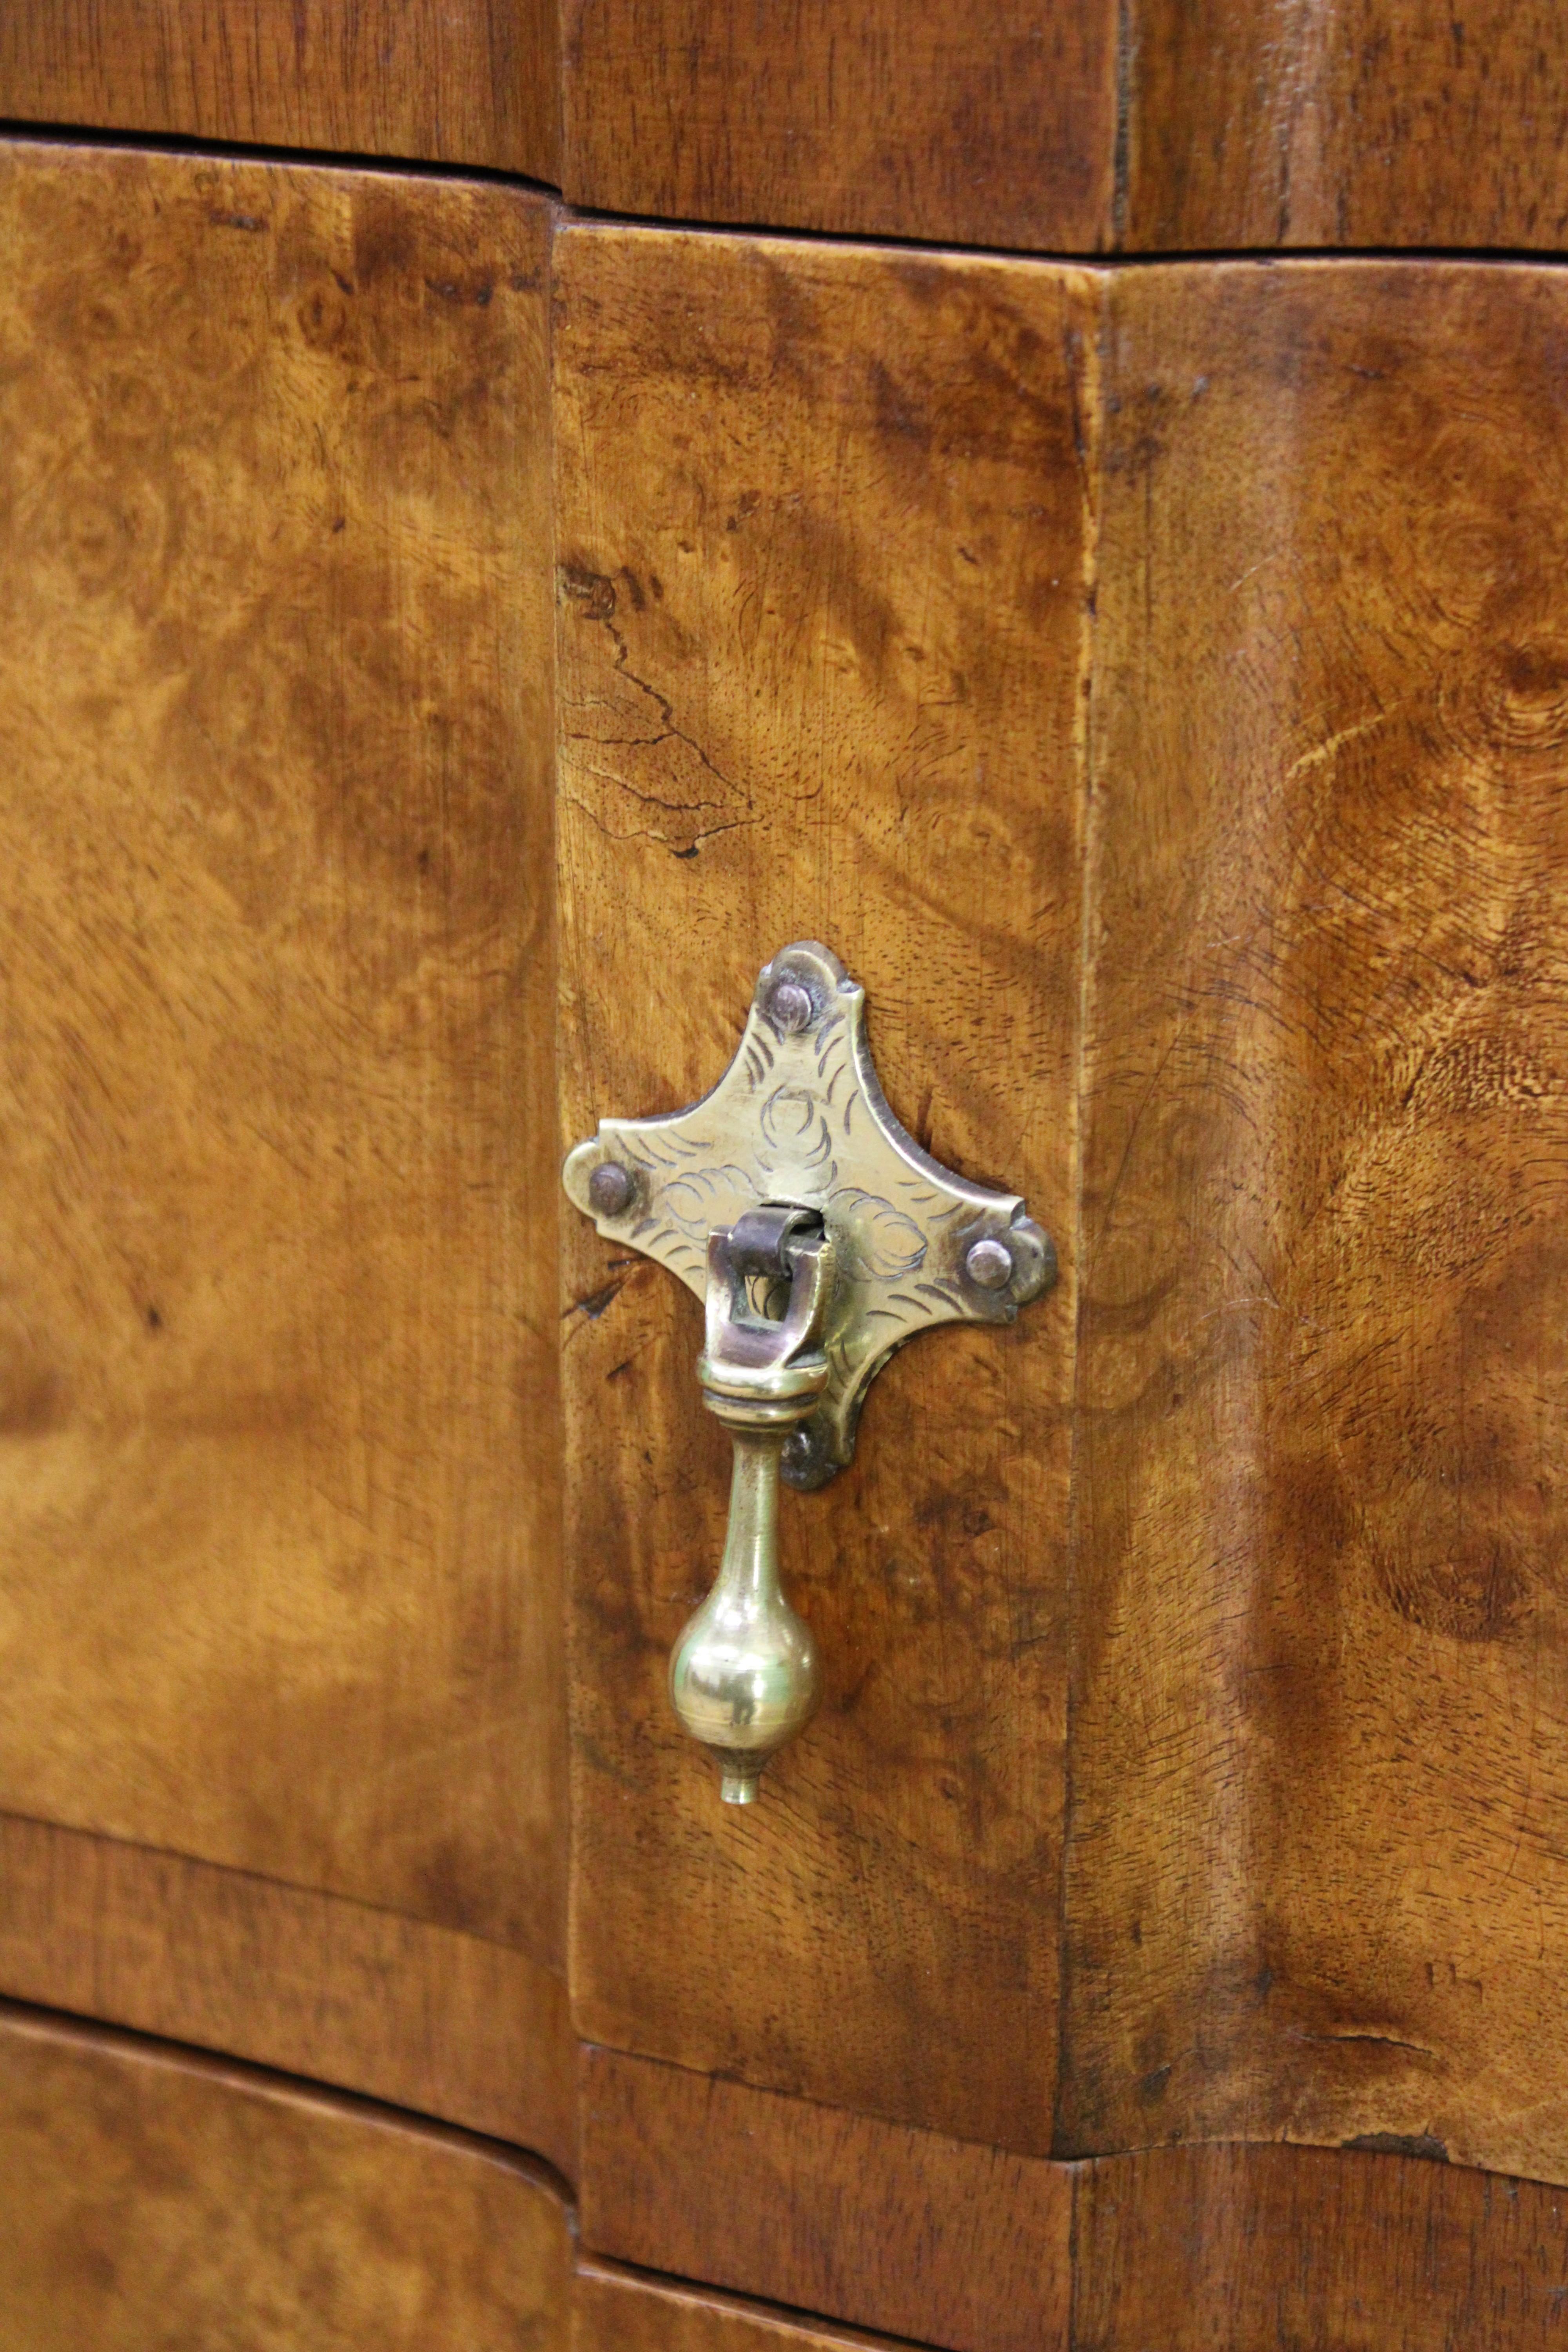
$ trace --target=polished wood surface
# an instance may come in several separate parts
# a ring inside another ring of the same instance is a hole
[[[352,1900],[562,1966],[565,1801],[557,1525],[545,204],[503,188],[14,143],[0,151],[0,684],[4,1277],[0,1294],[0,1807]]]
[[[608,1109],[641,1113],[691,1101],[729,1063],[761,962],[792,937],[823,936],[868,990],[873,1048],[896,1112],[946,1165],[1016,1187],[1058,1236],[1072,1219],[1079,856],[1075,762],[1082,714],[1087,487],[1074,452],[1089,361],[1073,274],[582,226],[557,240],[556,373],[561,618],[563,1129],[575,1138]],[[730,1478],[725,1437],[699,1402],[697,1303],[659,1267],[625,1258],[575,1215],[565,1225],[569,1549],[575,1573],[574,2001],[580,2030],[602,2042],[971,2137],[1040,2147],[1049,2141],[1056,1993],[1072,1276],[1011,1329],[942,1330],[898,1355],[870,1393],[853,1474],[781,1513],[786,1583],[818,1636],[827,1680],[821,1717],[770,1769],[759,1805],[728,1809],[668,1703],[666,1656],[719,1561]]]
[[[193,2344],[247,2352],[357,2352],[357,2347],[527,2347],[540,2352],[873,2352],[886,2338],[584,2256],[573,2273],[569,2214],[553,2177],[528,2158],[379,2107],[181,2051],[0,2003],[0,2342],[30,2352],[90,2344],[105,2352],[167,2352]],[[971,2233],[969,2275],[949,2274],[973,2311],[1007,2315],[1003,2331],[976,2336],[937,2305],[927,2306],[935,2343],[1066,2344],[1067,2309],[1041,2317],[1051,2252],[1071,2221],[1076,2260],[1070,2340],[1078,2352],[1269,2351],[1282,2342],[1359,2352],[1542,2352],[1560,2343],[1568,2274],[1568,2209],[1560,2191],[1407,2158],[1273,2147],[1188,2147],[1069,2167],[1027,2160],[1015,2168],[1054,2184],[1047,2206],[999,2174],[989,2200],[994,2226]],[[741,2222],[788,2186],[767,2164],[772,2135],[763,2127],[722,2148]],[[950,2234],[959,2176],[944,2164],[927,2176],[926,2226]],[[851,2171],[837,2176],[850,2242],[865,2212],[865,2188]],[[913,2236],[913,2220],[889,2210],[882,2277],[896,2287],[894,2248]],[[814,2163],[826,2151],[808,2122],[795,2158],[799,2188],[810,2204]],[[1004,2253],[996,2221],[1005,2213],[1016,2244]]]
[[[559,42],[555,0],[26,0],[0,11],[0,120],[487,166],[552,183],[558,177]]]
[[[626,214],[909,237],[996,247],[1039,245],[1090,252],[1106,244],[1115,195],[1117,11],[1112,0],[1046,0],[1026,11],[992,0],[961,13],[929,0],[800,0],[788,9],[758,8],[747,0],[563,0],[563,185],[573,201]]]
[[[1560,2345],[1568,2299],[1568,2195],[1544,2183],[1504,2178],[1386,2147],[1346,2150],[1263,2144],[1167,2147],[1073,2165],[1004,2155],[596,2051],[588,2053],[584,2088],[584,2241],[654,2267],[680,2267],[962,2352],[1274,2352],[1280,2344],[1350,2352],[1531,2352]],[[663,2314],[638,2326],[614,2293],[603,2289],[605,2345],[649,2351],[670,2341]],[[751,2336],[707,2315],[673,2335],[680,2352],[750,2352]]]
[[[572,2252],[566,2207],[544,2168],[460,2135],[211,2061],[4,2007],[0,2011],[0,2343],[25,2352],[180,2352],[197,2345],[211,2352],[428,2352],[459,2345],[465,2352],[567,2352]]]
[[[1066,253],[1382,247],[1558,249],[1568,236],[1568,26],[1550,0],[1044,0],[1024,15],[994,0],[961,16],[930,0],[803,0],[786,12],[726,0],[328,0],[303,10],[288,0],[153,0],[132,8],[90,0],[33,0],[0,14],[0,120],[494,167],[559,185],[576,204],[628,215]]]
[[[993,0],[960,14],[933,0],[804,0],[789,10],[762,10],[746,0],[565,0],[563,187],[574,202],[627,213],[1059,252],[1379,246],[1560,248],[1568,236],[1568,20],[1551,0],[1044,0],[1024,12]]]
[[[1552,0],[1161,0],[1133,7],[1126,46],[1118,245],[1142,252],[1229,247],[1506,247],[1560,250],[1568,239],[1568,18]]]
[[[428,2352],[437,2345],[463,2345],[463,2352],[567,2352],[573,2254],[564,2203],[549,2171],[480,2140],[186,2053],[4,2006],[0,2023],[0,2342],[21,2352]]]
[[[1568,2199],[1548,2187],[1399,2156],[1268,2146],[1193,2147],[1105,2159],[1077,2169],[1073,2352],[1275,2352],[1283,2346],[1320,2352],[1558,2352],[1568,2326]]]
[[[1102,270],[576,223],[558,240],[554,392],[546,378],[549,209],[504,188],[14,144],[0,153],[0,738],[7,761],[5,1275],[0,1292],[0,1987],[375,2090],[578,2162],[562,1988],[564,1832],[553,1353],[563,1334],[574,1616],[574,2000],[584,2033],[583,2224],[595,2253],[706,2281],[686,2291],[594,2273],[575,2325],[706,2351],[857,2325],[967,2352],[1530,2347],[1568,2324],[1559,1948],[1568,1654],[1556,1588],[1568,1345],[1557,1308],[1565,1145],[1564,292],[1552,269],[1409,261]],[[828,1704],[749,1813],[729,1813],[666,1707],[665,1657],[719,1556],[727,1465],[696,1393],[694,1302],[572,1221],[557,1315],[552,1028],[561,1022],[564,1131],[689,1099],[725,1065],[760,961],[816,931],[863,978],[894,1108],[944,1160],[1025,1191],[1061,1249],[1062,1287],[1014,1330],[931,1337],[883,1375],[849,1475],[785,1510],[786,1570],[827,1663]],[[551,939],[547,446],[553,427],[563,709],[560,1013]],[[36,2196],[92,2174],[83,2133],[135,2155],[122,2102],[68,2098]],[[66,2263],[55,2301],[89,2336],[71,2231],[35,2201],[16,2227]],[[218,2198],[239,2141],[185,2122],[195,2202]],[[725,2287],[827,2317],[739,2310]]]
[[[348,2087],[540,2151],[570,2179],[576,2166],[574,2057],[562,1975],[514,1949],[368,1906],[78,1832],[0,1816],[0,1991]]]
[[[917,774],[890,647],[930,651],[903,599],[953,595],[950,551],[1002,549],[968,515],[1008,447],[945,427],[933,383],[949,315],[974,383],[1005,348],[1015,370],[988,418],[1035,415],[1026,512],[1037,551],[1086,503],[1097,520],[1050,576],[1074,596],[1036,605],[1036,672],[1090,683],[1091,714],[1034,763],[1068,805],[1088,790],[1082,1228],[1044,1211],[1086,1279],[1076,1401],[1071,1836],[1064,1923],[1046,1884],[1003,1873],[968,1914],[928,1864],[946,1815],[910,1769],[964,1724],[938,1786],[991,1752],[978,1716],[945,1713],[888,1640],[908,1535],[963,1397],[936,1340],[906,1357],[894,1490],[872,1410],[850,1477],[785,1516],[793,1579],[845,1685],[752,1815],[727,1822],[665,1710],[664,1656],[717,1557],[723,1461],[687,1383],[698,1318],[667,1279],[572,1232],[566,1357],[577,1591],[578,2023],[609,2048],[725,2079],[690,2093],[701,2122],[767,2090],[1028,2153],[1084,2157],[1171,2140],[1286,2140],[1568,2180],[1554,1956],[1568,1919],[1559,1838],[1568,1658],[1554,1588],[1568,1350],[1557,1301],[1568,1076],[1560,1066],[1568,658],[1560,619],[1565,296],[1552,271],[1443,263],[1232,265],[1100,274],[574,227],[563,238],[560,371],[567,1133],[603,1109],[687,1101],[722,1066],[755,962],[791,933],[851,924],[847,957],[889,1004],[894,1102],[941,1039],[968,940],[1010,940],[1022,829],[989,751],[986,670],[1014,605],[973,619],[942,849],[914,864],[894,810]],[[661,2267],[719,2261],[715,2216],[688,2238],[658,2109],[682,2089],[604,2056],[605,2080],[652,2088],[585,2121],[584,2208],[604,2250]],[[1053,1081],[1038,1041],[1073,1023],[1058,997],[980,1066],[931,1081],[949,1118],[1037,1108]],[[728,2284],[891,2327],[839,2280],[800,2286],[798,2249],[763,2230]],[[938,1135],[939,1151],[1053,1200],[1018,1151]],[[1033,2104],[1058,2021],[1049,1960],[1059,1930],[1066,1978],[1055,2141]],[[1021,1557],[1039,1574],[1065,1529],[1060,1489],[1042,1490]],[[999,1774],[973,1806],[972,1871],[1024,1783]],[[1014,1654],[947,1607],[948,1661]],[[1028,1964],[970,2010],[1005,1933]],[[990,828],[984,886],[965,869],[960,815]],[[1048,304],[1100,362],[1065,373]],[[904,1959],[914,1931],[945,1937],[926,1977]],[[948,1511],[930,1554],[941,1580],[963,1524]],[[1041,1774],[1035,1819],[1048,1851],[1059,1801]],[[1048,1315],[1012,1344],[1055,1348]],[[1037,1660],[1036,1722],[1057,1702]]]
[[[583,2236],[585,2246],[655,2269],[694,2276],[961,2352],[1068,2352],[1071,2282],[1072,2168],[770,2094],[605,2050],[584,2051],[581,2096]]]
[[[704,2289],[656,2280],[589,2258],[580,2261],[574,2281],[572,2352],[877,2352],[889,2339],[770,2308]]]
[[[1474,2164],[1568,2181],[1568,2028],[1558,1995],[1568,1912],[1568,1624],[1562,1572],[1568,1498],[1568,1325],[1560,1310],[1568,1227],[1568,637],[1563,613],[1568,284],[1552,269],[1350,263],[1140,271],[1113,291],[1096,661],[1075,1591],[1075,1664],[1061,2152],[1225,2136],[1337,2142],[1387,2136]]]

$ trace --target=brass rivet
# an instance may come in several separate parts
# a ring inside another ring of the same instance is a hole
[[[770,992],[767,1007],[770,1019],[782,1034],[797,1034],[809,1027],[815,1016],[815,1006],[809,990],[798,982],[786,978],[779,982]]]
[[[630,1206],[636,1192],[635,1179],[626,1168],[616,1161],[604,1161],[595,1168],[588,1181],[588,1192],[593,1207],[599,1214],[611,1217],[620,1216]]]
[[[1014,1269],[1012,1255],[1004,1243],[993,1237],[983,1237],[971,1245],[965,1255],[964,1269],[970,1280],[979,1287],[987,1291],[1000,1291],[1011,1282]]]

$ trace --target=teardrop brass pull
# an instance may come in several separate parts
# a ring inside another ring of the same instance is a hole
[[[607,1118],[565,1161],[565,1190],[605,1237],[659,1260],[705,1299],[707,1344],[697,1367],[706,1403],[732,1433],[734,1457],[728,1534],[717,1582],[679,1640],[669,1669],[672,1698],[684,1727],[717,1757],[726,1801],[752,1802],[765,1760],[809,1721],[819,1701],[820,1674],[813,1638],[780,1590],[775,1537],[779,1482],[817,1488],[851,1460],[859,1410],[870,1381],[895,1348],[921,1329],[946,1321],[1008,1322],[1056,1279],[1055,1250],[1018,1198],[972,1184],[938,1164],[906,1134],[887,1106],[865,1041],[864,994],[830,950],[812,940],[786,948],[763,969],[738,1054],[712,1093],[687,1110],[639,1119]]]
[[[710,1236],[706,1349],[697,1366],[706,1404],[732,1433],[734,1458],[727,1536],[717,1581],[675,1647],[669,1675],[672,1701],[684,1727],[717,1757],[724,1801],[751,1802],[766,1759],[806,1725],[820,1701],[820,1674],[813,1636],[784,1596],[779,1580],[776,1528],[781,1456],[791,1436],[814,1412],[829,1377],[822,1334],[834,1279],[834,1246],[818,1214],[795,1208],[772,1206],[746,1213],[733,1228]],[[786,1296],[778,1320],[752,1305],[759,1288],[772,1304],[781,1287]]]

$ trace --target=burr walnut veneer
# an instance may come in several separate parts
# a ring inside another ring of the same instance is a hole
[[[1568,2326],[1568,300],[1563,29],[1547,8],[1335,0],[1285,6],[778,9],[667,1],[121,10],[47,0],[0,33],[0,2348],[520,2345],[553,2352],[770,2352],[923,2342],[954,2352],[1545,2352]],[[826,940],[868,989],[873,1054],[897,1118],[944,1165],[1028,1198],[1061,1278],[1015,1326],[915,1341],[877,1381],[849,1468],[784,1516],[785,1581],[822,1651],[824,1704],[746,1808],[725,1807],[668,1706],[666,1657],[719,1559],[726,1442],[699,1402],[697,1301],[560,1202],[560,1152],[605,1113],[676,1110],[727,1066],[759,966],[791,939]]]

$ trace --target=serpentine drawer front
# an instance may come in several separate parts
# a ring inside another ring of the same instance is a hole
[[[602,1234],[665,1264],[705,1300],[707,1339],[697,1370],[706,1404],[733,1435],[734,1463],[727,1539],[717,1582],[674,1651],[669,1688],[681,1722],[718,1759],[724,1801],[752,1802],[765,1760],[810,1720],[821,1694],[813,1638],[780,1591],[776,1541],[777,1482],[818,1488],[851,1459],[864,1393],[892,1351],[923,1329],[953,1321],[1009,1322],[1056,1279],[1056,1251],[1016,1197],[973,1186],[938,1164],[898,1125],[884,1098],[865,1039],[865,995],[831,950],[811,940],[785,948],[761,972],[748,1024],[729,1071],[710,1094],[686,1110],[641,1119],[608,1118],[565,1161],[565,1190]]]
[[[1568,2234],[1568,5],[1554,0],[0,0],[0,2352],[217,2341],[247,2352],[521,2342],[540,2352],[784,2352],[861,2329],[950,2352],[1563,2352]]]

